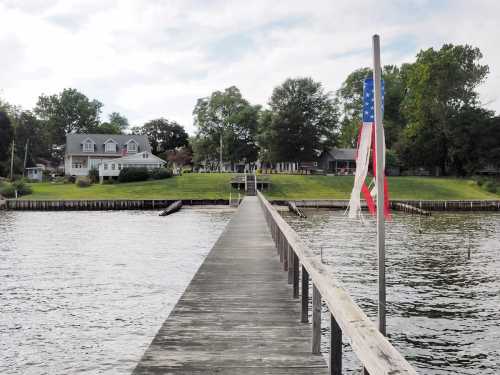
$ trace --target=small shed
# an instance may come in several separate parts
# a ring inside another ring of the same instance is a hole
[[[35,167],[30,167],[26,168],[26,177],[30,180],[42,181],[43,179],[43,172],[45,169],[45,167],[43,166],[37,166]]]

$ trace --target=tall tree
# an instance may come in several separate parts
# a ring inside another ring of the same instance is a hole
[[[5,111],[0,108],[0,176],[6,176],[8,172],[8,168],[10,155],[9,151],[11,146],[13,135],[13,128],[10,120],[6,111]]]
[[[203,98],[198,100],[193,112],[195,125],[198,129],[197,135],[198,141],[193,150],[195,154],[195,160],[200,160],[196,154],[202,152],[205,157],[213,157],[215,162],[220,157],[211,152],[215,150],[220,151],[220,142],[222,137],[223,160],[233,163],[244,160],[252,162],[257,159],[256,133],[260,106],[251,105],[247,100],[242,97],[241,93],[237,87],[233,86],[221,91],[214,91],[210,97]],[[206,147],[206,152],[202,150],[201,146]]]
[[[338,111],[330,93],[324,91],[321,83],[315,81],[310,78],[299,78],[295,79],[288,79],[281,85],[274,89],[269,103],[272,113],[267,113],[262,118],[263,122],[260,127],[261,134],[267,134],[259,139],[268,138],[262,145],[264,149],[263,152],[268,154],[271,161],[309,161],[314,159],[318,152],[333,146],[336,141],[336,134],[338,127]]]
[[[118,112],[114,112],[109,115],[109,121],[101,123],[95,130],[96,133],[105,134],[123,134],[129,125],[128,119],[119,113]]]
[[[79,132],[80,133],[92,133],[99,127],[99,119],[102,107],[102,103],[96,100],[89,100],[86,96],[75,89],[69,88],[63,90],[61,93],[48,96],[43,94],[39,98],[34,111],[41,120],[46,122],[51,132],[53,144],[64,144],[66,134]]]
[[[153,153],[157,154],[176,149],[176,148],[188,145],[188,135],[183,127],[174,121],[170,121],[164,118],[160,118],[149,121],[143,125],[142,134],[146,135],[152,147]]]
[[[466,45],[458,45],[446,44],[439,50],[429,49],[418,52],[416,63],[407,66],[404,76],[406,89],[406,93],[402,106],[403,111],[408,123],[400,148],[405,150],[404,157],[410,166],[426,166],[430,168],[439,166],[442,173],[447,173],[450,166],[457,168],[456,163],[452,162],[451,157],[454,152],[454,142],[452,138],[454,120],[478,105],[478,94],[476,90],[477,86],[483,82],[487,75],[489,70],[488,66],[479,64],[482,55],[479,49]]]

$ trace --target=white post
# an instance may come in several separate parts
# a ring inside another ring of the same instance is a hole
[[[377,239],[378,269],[379,273],[378,278],[379,293],[378,310],[378,324],[379,330],[384,336],[386,333],[386,295],[385,272],[385,229],[384,206],[384,172],[383,168],[384,152],[384,147],[381,100],[381,74],[380,51],[380,40],[378,35],[373,35],[373,77],[374,83],[375,129],[376,153],[376,188],[377,193],[376,197],[377,211],[376,215],[377,223]]]

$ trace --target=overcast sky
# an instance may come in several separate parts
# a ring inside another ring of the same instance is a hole
[[[51,94],[60,92],[63,88],[72,87],[104,103],[103,118],[115,110],[128,117],[132,125],[141,125],[148,120],[162,116],[177,121],[193,134],[192,111],[197,99],[232,85],[239,87],[245,97],[255,104],[266,104],[273,88],[288,77],[309,76],[322,82],[328,91],[336,91],[349,72],[371,64],[371,36],[375,33],[381,34],[382,64],[398,64],[412,61],[420,49],[431,47],[439,48],[445,43],[468,43],[480,48],[490,69],[488,80],[480,89],[483,104],[500,113],[500,65],[499,28],[500,0],[377,0],[280,1],[274,0],[219,1],[201,0],[194,1],[60,0],[0,0],[0,98],[31,110],[41,93]]]

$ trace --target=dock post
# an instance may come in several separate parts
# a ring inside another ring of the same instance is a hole
[[[299,261],[298,257],[292,248],[293,262],[293,298],[297,299],[298,297],[299,299]]]
[[[302,267],[302,277],[301,304],[301,321],[302,323],[306,323],[308,322],[308,318],[309,296],[309,275],[307,271],[303,265]]]
[[[340,375],[342,372],[342,332],[335,319],[333,315],[330,312],[330,341],[329,364],[330,375]]]
[[[283,252],[284,255],[283,260],[283,270],[286,271],[290,272],[290,268],[291,262],[290,264],[288,263],[292,261],[291,258],[289,256],[289,245],[285,238],[284,241],[285,239],[283,249],[284,249]]]
[[[312,354],[320,354],[321,344],[321,295],[319,291],[313,283],[313,289],[312,318]]]
[[[293,275],[295,267],[294,264],[294,252],[290,246],[287,247],[286,251],[288,254],[289,263],[288,272],[288,284],[292,284],[293,282],[294,277]]]

